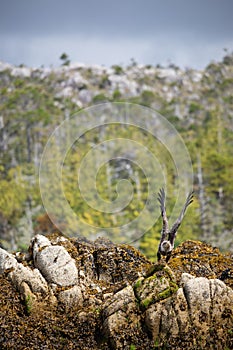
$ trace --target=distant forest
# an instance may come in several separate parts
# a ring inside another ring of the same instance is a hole
[[[57,68],[30,68],[23,65],[16,67],[0,61],[0,242],[3,247],[10,250],[25,249],[34,233],[47,233],[54,229],[53,224],[44,210],[39,189],[39,169],[42,152],[51,133],[61,122],[83,108],[108,101],[127,101],[155,109],[171,122],[182,137],[191,156],[194,173],[195,202],[190,206],[177,236],[177,244],[187,239],[196,239],[208,242],[224,250],[233,250],[233,102],[233,54],[227,53],[221,62],[211,62],[202,72],[189,68],[183,70],[172,64],[167,67],[147,65],[140,65],[133,60],[129,66],[116,65],[109,67],[72,63],[66,54],[61,55],[62,65]],[[67,158],[66,167],[67,174],[64,189],[67,198],[73,210],[86,222],[103,228],[116,227],[110,238],[117,243],[119,233],[117,227],[137,217],[147,201],[147,188],[145,175],[137,167],[126,159],[111,161],[100,170],[97,178],[99,194],[107,200],[113,200],[115,186],[119,178],[130,178],[129,174],[133,175],[133,184],[135,199],[130,202],[123,215],[99,213],[87,205],[76,189],[78,183],[69,170],[80,165],[82,157],[93,145],[108,137],[136,138],[138,142],[150,147],[151,140],[141,133],[129,128],[127,132],[121,129],[106,129],[103,136],[99,130],[87,134],[79,146],[78,152],[70,152]],[[161,220],[158,220],[152,228],[139,240],[135,243],[140,250],[153,260],[156,256],[156,247],[160,238]],[[174,203],[174,177],[172,172],[167,171],[168,214]],[[88,232],[76,232],[90,238]],[[54,202],[60,199],[54,197]]]

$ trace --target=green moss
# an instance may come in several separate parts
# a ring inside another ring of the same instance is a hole
[[[148,277],[152,275],[156,272],[161,271],[164,269],[165,265],[164,264],[160,264],[158,263],[156,264],[152,264],[154,265],[150,266],[147,272],[146,277]]]
[[[153,281],[158,280],[158,276],[155,274],[147,278],[148,283],[149,282]],[[162,281],[163,277],[162,279],[162,276],[160,280]]]
[[[173,272],[168,266],[165,266],[164,269],[165,274],[166,273],[170,280],[174,282],[175,283],[176,282],[174,273]]]
[[[141,277],[142,278],[140,278],[136,281],[134,285],[134,289],[136,290],[142,285],[142,281],[145,279]]]
[[[171,281],[170,282],[170,287],[173,293],[177,291],[179,287],[178,286],[175,282]]]
[[[170,286],[163,291],[159,293],[158,294],[158,300],[162,300],[167,298],[169,297],[178,290],[178,286],[173,282],[170,282]]]
[[[136,346],[132,344],[130,346],[130,350],[136,350]]]
[[[31,295],[27,295],[25,299],[25,303],[26,311],[27,315],[30,315],[32,310],[33,303],[33,299],[32,299]]]
[[[143,309],[147,309],[153,302],[154,300],[152,296],[151,298],[147,298],[142,301],[141,304],[141,305]]]
[[[158,294],[158,299],[161,300],[165,299],[172,295],[172,292],[170,287],[169,287],[163,291],[159,293]]]

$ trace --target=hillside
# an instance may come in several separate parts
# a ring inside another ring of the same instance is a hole
[[[204,240],[225,250],[233,249],[232,231],[233,193],[233,166],[232,157],[233,135],[233,54],[227,54],[221,62],[212,62],[202,71],[191,69],[183,70],[173,65],[166,67],[140,65],[133,61],[128,67],[117,65],[110,67],[65,62],[60,68],[32,68],[24,66],[17,67],[0,61],[0,226],[0,242],[6,248],[12,250],[25,248],[34,232],[45,233],[52,230],[52,225],[45,213],[41,201],[38,183],[38,175],[41,156],[45,145],[51,132],[66,118],[85,107],[108,101],[125,101],[140,104],[157,110],[173,124],[182,137],[189,151],[192,160],[194,173],[194,186],[196,199],[179,232],[178,243],[187,239],[197,239]],[[116,178],[129,177],[129,172],[134,175],[135,180],[133,184],[137,198],[136,202],[132,201],[124,213],[125,220],[133,220],[146,202],[146,188],[145,179],[140,171],[124,160],[111,163],[100,172],[99,193],[104,196],[115,186]],[[73,210],[89,223],[107,229],[112,225],[124,225],[123,216],[99,214],[90,209],[74,189],[76,184],[73,176],[69,176],[65,188],[66,195]],[[67,162],[68,170],[81,162],[83,156],[94,144],[103,140],[99,131],[87,134],[79,147],[80,152],[71,154]],[[155,259],[154,246],[158,243],[161,222],[157,222],[136,245],[150,258]],[[167,177],[168,201],[171,207],[173,198],[174,176],[171,170]],[[130,130],[131,134],[127,135],[123,131],[107,130],[104,136],[125,137],[131,138],[134,131]],[[136,134],[137,141],[150,144],[150,140],[143,139],[143,135]],[[109,168],[112,175],[110,184],[106,181]],[[88,236],[88,232],[77,232],[77,234]]]

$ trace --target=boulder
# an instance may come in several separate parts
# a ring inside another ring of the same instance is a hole
[[[0,274],[2,274],[8,271],[13,270],[15,269],[17,265],[17,261],[14,256],[14,255],[9,253],[3,249],[1,247],[0,250]]]
[[[26,78],[30,77],[31,75],[32,69],[27,67],[13,67],[11,71],[11,75],[15,77]]]
[[[38,268],[49,283],[54,283],[60,286],[70,286],[75,285],[78,280],[78,273],[77,268],[75,262],[71,257],[64,247],[60,246],[48,246],[36,253],[34,262],[36,267]]]
[[[68,310],[73,307],[80,308],[83,306],[83,297],[81,288],[78,286],[76,285],[68,289],[61,291],[58,295],[58,301],[65,305],[66,309]]]
[[[15,270],[10,273],[10,278],[11,278],[14,285],[15,285],[19,290],[22,283],[27,283],[33,293],[40,293],[44,295],[44,296],[48,294],[49,292],[48,284],[40,272],[37,268],[31,269],[29,267],[25,266],[21,263],[18,263],[16,268],[15,269]]]
[[[136,345],[141,347],[147,343],[143,343],[143,339],[145,339],[142,328],[141,324],[141,320],[138,307],[132,286],[128,286],[118,292],[103,305],[103,335],[109,339],[110,346],[114,349],[130,349],[130,345]]]
[[[190,276],[191,278],[185,283],[183,283],[183,287],[178,289],[176,293],[172,297],[165,300],[161,303],[152,305],[146,312],[146,322],[150,330],[152,330],[153,338],[156,339],[159,335],[165,337],[169,335],[176,335],[187,332],[192,328],[202,335],[206,335],[213,324],[221,324],[224,317],[224,313],[223,308],[226,312],[227,304],[231,315],[231,321],[233,316],[232,302],[233,298],[233,291],[222,282],[218,280],[214,280],[201,277],[197,278]],[[219,304],[226,305],[223,307],[219,307]]]
[[[138,279],[134,285],[135,294],[137,298],[142,309],[147,309],[149,305],[150,305],[159,301],[167,298],[173,294],[178,288],[176,284],[174,275],[168,266],[160,265],[156,265],[155,267],[152,275],[146,278],[142,278]]]

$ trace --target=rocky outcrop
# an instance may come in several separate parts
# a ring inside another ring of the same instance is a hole
[[[230,259],[232,265],[232,257],[223,255],[215,249],[200,242],[186,242],[176,249],[169,264],[153,264],[134,248],[126,245],[117,245],[105,239],[98,239],[93,242],[83,239],[68,239],[55,233],[47,237],[37,234],[32,240],[27,254],[17,253],[13,255],[0,248],[1,297],[0,320],[1,333],[0,338],[1,349],[10,349],[14,341],[14,348],[53,349],[159,349],[166,348],[185,349],[210,348],[208,349],[233,348],[233,291],[230,286],[231,276],[229,272],[225,283],[217,277]],[[195,266],[187,272],[178,261],[186,250],[186,266]],[[196,269],[197,262],[207,274],[200,275],[200,269]],[[218,255],[218,271],[212,259]],[[25,335],[31,328],[35,336],[29,337]],[[201,263],[201,252],[205,259]],[[196,258],[196,264],[193,264],[194,254]]]
[[[145,321],[151,331],[154,340],[161,338],[169,344],[168,338],[176,338],[194,331],[201,339],[203,348],[208,347],[208,339],[210,328],[213,328],[215,332],[220,332],[218,336],[221,336],[223,326],[226,327],[225,314],[229,312],[231,314],[230,318],[232,323],[233,310],[232,305],[233,291],[229,288],[221,281],[217,279],[209,279],[202,277],[196,278],[190,275],[184,277],[183,287],[179,288],[172,298],[166,298],[163,302],[155,303],[146,310],[146,317]],[[221,325],[220,330],[216,325]]]

